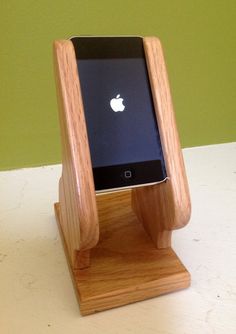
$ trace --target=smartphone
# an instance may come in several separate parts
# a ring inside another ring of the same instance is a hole
[[[167,177],[157,121],[154,108],[144,52],[142,37],[94,37],[75,37],[71,38],[75,51],[84,109],[91,156],[95,189],[97,193],[153,184],[165,181]]]

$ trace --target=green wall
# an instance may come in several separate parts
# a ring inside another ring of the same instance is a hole
[[[77,34],[116,35],[128,34],[135,35],[155,35],[161,38],[164,48],[182,145],[186,147],[234,141],[236,140],[236,77],[235,72],[236,66],[236,1],[191,1],[187,0],[171,1],[141,1],[137,0],[107,1],[89,1],[3,0],[1,4],[0,19],[1,34],[0,69],[0,169],[7,169],[56,163],[60,161],[60,144],[52,60],[52,41]]]

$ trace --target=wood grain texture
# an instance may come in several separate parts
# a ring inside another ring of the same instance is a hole
[[[171,230],[180,228],[187,224],[190,218],[191,210],[191,205],[188,185],[176,122],[172,102],[166,67],[162,47],[160,41],[155,37],[144,37],[143,42],[148,70],[154,104],[161,140],[166,167],[168,179],[165,183],[148,187],[139,188],[132,190],[133,207],[137,215],[152,238],[157,247],[161,248],[170,246],[171,240]]]
[[[187,287],[190,283],[190,275],[171,248],[171,231],[186,224],[190,215],[190,203],[188,187],[169,89],[163,54],[160,43],[156,38],[144,38],[144,45],[151,84],[154,103],[166,163],[167,173],[169,178],[167,182],[161,184],[115,193],[95,195],[90,155],[77,67],[73,44],[69,41],[58,41],[54,43],[55,67],[59,105],[62,142],[62,161],[63,167],[62,176],[59,183],[59,202],[55,206],[55,211],[76,292],[79,298],[81,313],[84,315],[148,298]],[[100,227],[100,238],[98,244],[99,231]]]
[[[97,196],[97,202],[100,225],[100,239],[98,244],[91,251],[91,267],[82,270],[70,268],[70,270],[79,301],[81,314],[85,315],[142,300],[181,289],[186,288],[190,285],[190,275],[171,248],[157,250],[150,238],[145,232],[141,224],[132,210],[131,205],[131,191],[124,192],[114,193]],[[56,204],[56,214],[59,227],[60,229],[60,217],[59,206]]]
[[[90,155],[85,121],[80,86],[74,49],[71,41],[54,41],[54,61],[59,110],[59,115],[61,131],[62,153],[62,160],[63,170],[59,185],[59,198],[61,214],[61,221],[63,232],[68,248],[72,265],[76,268],[81,266],[85,258],[83,253],[78,253],[78,251],[87,250],[95,246],[98,241],[99,233],[98,219],[95,193]],[[88,260],[84,262],[88,265]]]

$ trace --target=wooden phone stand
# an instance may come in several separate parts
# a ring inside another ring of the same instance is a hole
[[[144,37],[143,42],[156,115],[160,133],[168,177],[166,182],[155,185],[136,188],[126,191],[96,195],[94,186],[89,148],[79,79],[75,54],[71,40],[54,41],[54,58],[57,87],[62,144],[62,175],[59,182],[59,203],[55,203],[55,212],[69,266],[79,301],[81,314],[85,315],[149,298],[188,287],[190,283],[190,275],[177,256],[171,248],[171,231],[183,227],[189,221],[191,209],[189,191],[172,103],[167,74],[162,48],[159,40],[154,37]]]

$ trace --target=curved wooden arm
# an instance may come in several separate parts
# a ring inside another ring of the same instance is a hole
[[[176,122],[172,102],[165,61],[161,44],[158,38],[154,37],[145,37],[143,41],[153,100],[159,129],[168,178],[167,182],[157,185],[148,187],[138,188],[132,191],[132,201],[134,210],[158,248],[166,247],[170,246],[171,230],[180,228],[187,224],[190,218],[191,212],[191,205],[188,185]]]
[[[61,131],[62,153],[62,160],[63,168],[62,175],[59,186],[59,200],[61,219],[61,224],[70,257],[70,260],[74,268],[78,265],[78,251],[90,249],[97,244],[99,236],[99,230],[95,191],[94,186],[90,154],[86,127],[76,60],[74,49],[71,41],[65,40],[54,42],[54,59],[59,109],[59,115]]]

